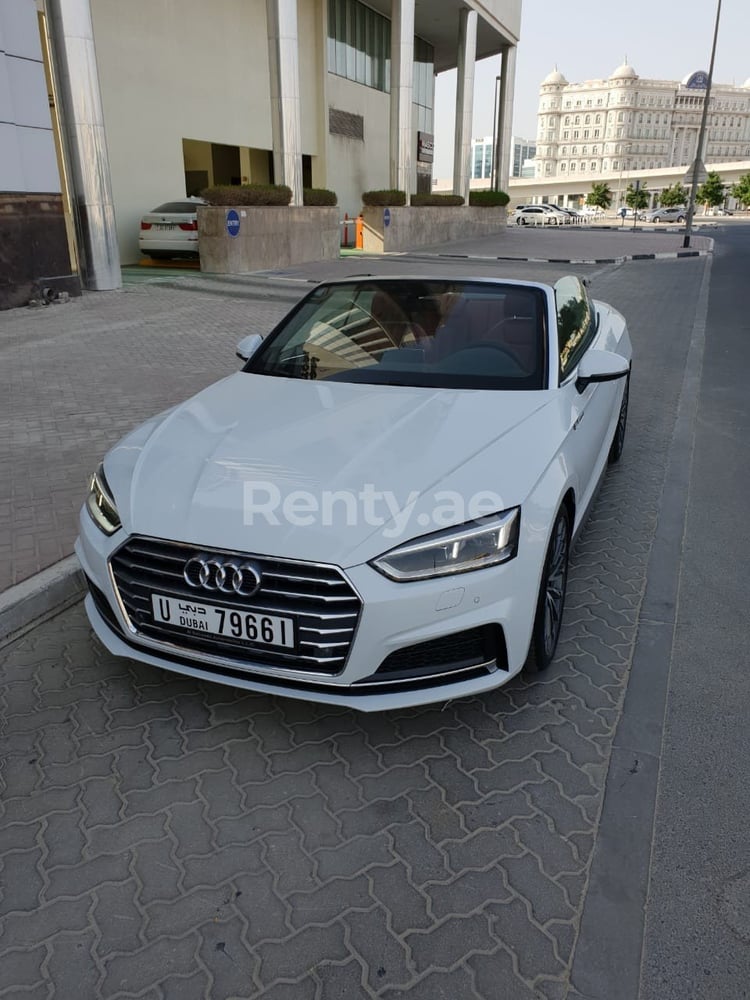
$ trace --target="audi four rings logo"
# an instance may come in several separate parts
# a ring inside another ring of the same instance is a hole
[[[261,574],[259,568],[251,562],[225,561],[217,557],[210,558],[199,556],[189,560],[185,566],[182,576],[190,587],[250,597],[258,591],[261,585]]]

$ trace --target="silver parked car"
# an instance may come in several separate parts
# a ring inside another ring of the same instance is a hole
[[[687,211],[684,206],[675,206],[673,207],[660,207],[644,212],[640,213],[639,218],[644,221],[657,223],[662,222],[676,222],[681,223],[685,222]]]

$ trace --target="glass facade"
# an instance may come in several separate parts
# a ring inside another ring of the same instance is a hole
[[[391,21],[358,0],[328,0],[328,71],[363,85],[385,92],[390,92],[391,56]],[[434,48],[418,36],[414,38],[413,102],[416,106],[416,129],[428,132],[433,132],[433,102]]]
[[[419,37],[414,38],[413,103],[416,107],[416,129],[433,133],[433,92],[434,70],[434,47]]]
[[[386,92],[390,91],[390,43],[391,25],[388,19],[356,0],[328,0],[328,71],[358,83]]]
[[[481,140],[472,140],[472,147],[471,172],[471,179],[483,179],[490,178],[492,174],[492,168],[493,150],[491,138]]]

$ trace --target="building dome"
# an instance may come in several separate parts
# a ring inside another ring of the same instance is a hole
[[[639,77],[633,67],[626,62],[623,63],[623,64],[616,68],[609,78],[610,80],[629,79],[636,79]]]
[[[562,73],[560,73],[556,66],[555,69],[542,81],[542,86],[554,85],[557,86],[564,86],[568,85],[568,82]]]
[[[742,84],[742,88],[745,89],[750,89],[750,77],[748,77],[748,79]]]

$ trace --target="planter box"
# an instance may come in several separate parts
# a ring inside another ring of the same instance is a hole
[[[507,228],[507,211],[505,207],[439,206],[420,207],[367,207],[363,208],[364,230],[364,250],[371,252],[403,251],[450,241],[480,237],[502,232]],[[390,217],[389,225],[385,225],[386,211]]]
[[[338,207],[238,206],[234,208],[222,206],[198,207],[198,222],[201,270],[206,272],[238,274],[289,266],[310,261],[339,259],[339,211]],[[239,220],[239,228],[236,235],[230,235],[237,227],[229,222],[233,217],[234,212]]]

